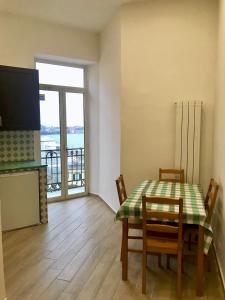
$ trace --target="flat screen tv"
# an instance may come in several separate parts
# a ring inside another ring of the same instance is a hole
[[[19,68],[15,67],[5,66],[0,65],[0,130],[40,130],[40,116],[39,93],[39,86],[38,71],[34,69]]]

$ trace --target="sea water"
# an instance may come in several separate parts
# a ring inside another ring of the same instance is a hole
[[[60,147],[60,135],[58,134],[49,134],[47,135],[41,135],[41,139],[42,147],[40,147],[44,150],[52,149],[59,149]],[[67,148],[84,148],[84,134],[82,133],[71,133],[67,134]]]

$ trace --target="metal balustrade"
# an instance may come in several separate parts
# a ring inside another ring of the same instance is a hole
[[[67,177],[68,189],[80,188],[85,186],[85,159],[84,148],[67,148]],[[41,157],[42,163],[48,165],[47,170],[47,192],[49,193],[53,192],[60,191],[62,186],[62,176],[61,172],[62,172],[61,162],[60,149],[52,149],[48,150],[41,150]]]

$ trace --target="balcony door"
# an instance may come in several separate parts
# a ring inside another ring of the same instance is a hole
[[[40,101],[41,123],[40,141],[41,145],[41,157],[42,163],[48,164],[47,171],[47,190],[48,200],[62,200],[81,196],[87,194],[87,178],[86,174],[87,162],[87,156],[85,144],[85,91],[84,87],[75,87],[46,84],[40,83]],[[39,77],[41,72],[39,71]]]

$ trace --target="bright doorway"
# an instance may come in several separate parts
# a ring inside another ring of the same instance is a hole
[[[62,200],[81,196],[87,193],[87,154],[85,140],[86,129],[85,122],[85,97],[86,93],[85,86],[85,71],[83,67],[73,66],[65,66],[53,64],[49,64],[44,62],[37,62],[35,67],[39,70],[40,92],[41,131],[40,132],[41,158],[42,162],[47,164],[47,190],[48,200]]]

